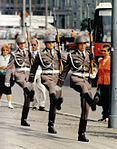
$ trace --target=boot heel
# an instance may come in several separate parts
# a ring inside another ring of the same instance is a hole
[[[48,124],[48,133],[56,134],[57,132],[54,127],[54,123],[50,122]]]

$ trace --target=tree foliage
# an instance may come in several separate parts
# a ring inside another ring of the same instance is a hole
[[[80,25],[81,27],[81,31],[89,30],[88,29],[88,18],[86,18],[82,20]]]

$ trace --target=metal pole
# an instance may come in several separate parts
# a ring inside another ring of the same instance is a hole
[[[89,18],[89,5],[91,4],[87,3],[87,18]]]
[[[110,85],[111,85],[110,96],[110,101],[109,116],[109,120],[108,127],[111,128],[117,128],[117,65],[116,67],[117,63],[117,39],[116,41],[117,37],[117,16],[116,18],[117,10],[117,0],[112,0],[112,37],[111,35],[112,39],[112,43],[111,56],[111,77],[110,75],[111,80]]]
[[[45,19],[45,29],[49,28],[48,27],[47,23],[48,25],[48,0],[46,0],[46,10],[45,14],[46,12]]]
[[[32,4],[31,0],[29,0],[29,16],[30,14],[29,19],[29,24],[31,28],[31,10],[32,12],[31,7],[31,2]]]
[[[25,37],[26,33],[25,22],[25,12],[26,2],[27,1],[23,0],[23,11],[22,24],[22,33]]]
[[[32,5],[32,1],[30,0],[29,1],[29,20],[30,32],[30,41],[31,39],[31,17],[32,13],[31,15],[32,12],[32,8],[31,10]]]

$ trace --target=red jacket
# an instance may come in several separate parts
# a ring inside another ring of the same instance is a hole
[[[98,85],[101,84],[106,85],[110,85],[110,61],[111,63],[110,56],[107,61],[106,61],[104,65],[103,66],[104,60],[105,59],[101,59],[99,62],[98,73]]]

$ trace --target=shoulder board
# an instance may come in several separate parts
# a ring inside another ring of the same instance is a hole
[[[48,53],[46,49],[42,49],[44,50],[41,50],[41,52],[46,53]]]
[[[15,56],[16,51],[12,51],[11,54],[11,55]]]
[[[89,56],[90,54],[90,50],[86,50],[86,52]]]

